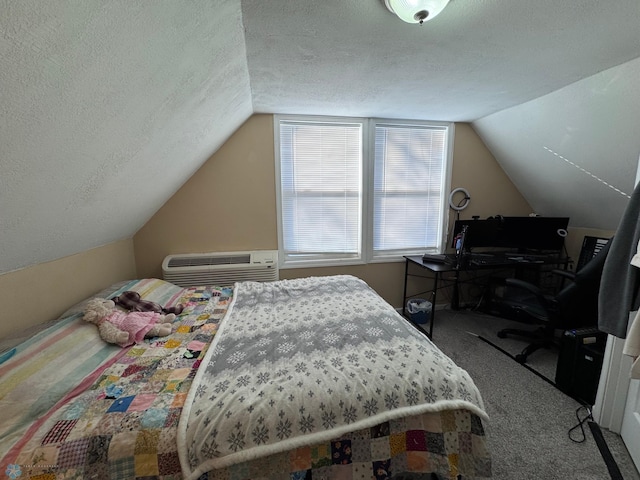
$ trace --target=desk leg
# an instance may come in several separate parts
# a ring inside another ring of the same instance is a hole
[[[459,301],[459,273],[457,270],[455,273],[455,277],[453,287],[451,305],[452,310],[459,310],[460,306]]]
[[[407,296],[406,298],[407,287],[408,269],[409,261],[407,258],[405,261],[405,267],[404,286],[403,295],[402,312],[402,316],[406,318],[406,304]]]
[[[429,325],[429,331],[428,336],[432,341],[433,337],[433,329],[435,320],[436,304],[436,294],[438,287],[438,281],[440,273],[438,272],[434,272],[434,285],[432,294],[431,299],[432,304],[431,315]]]
[[[420,331],[428,336],[431,340],[433,336],[433,327],[435,319],[436,294],[438,286],[439,272],[434,272],[434,281],[431,299],[432,304],[431,317],[429,323],[429,332],[427,333],[422,327],[415,324],[411,320],[407,318],[406,312],[407,290],[407,284],[409,264],[409,260],[405,259],[405,271],[403,295],[402,316],[408,319],[411,324]]]

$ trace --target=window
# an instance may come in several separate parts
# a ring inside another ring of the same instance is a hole
[[[445,182],[447,159],[447,127],[437,127],[425,125],[391,124],[377,123],[375,127],[374,172],[373,193],[373,246],[372,257],[398,256],[411,252],[440,249],[443,230],[443,187]]]
[[[442,251],[445,214],[444,192],[448,182],[453,125],[417,122],[385,121],[343,118],[275,116],[275,129],[279,248],[281,252],[282,267],[343,264],[401,259],[404,254]]]

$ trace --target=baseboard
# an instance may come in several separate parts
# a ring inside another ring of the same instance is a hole
[[[587,423],[589,426],[595,441],[599,449],[610,475],[612,480],[625,480],[614,457],[611,452],[601,431],[600,426],[596,423],[591,421]]]

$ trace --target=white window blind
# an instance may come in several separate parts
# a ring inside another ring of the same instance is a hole
[[[362,124],[279,121],[279,144],[281,248],[284,254],[285,264],[289,262],[352,258],[361,258],[362,184]]]
[[[373,213],[373,258],[377,257],[435,250],[440,250],[443,236],[442,231],[444,219],[444,191],[446,177],[448,128],[428,125],[383,124],[379,123],[375,127]]]
[[[447,210],[445,194],[449,180],[453,124],[413,121],[326,117],[310,117],[277,115],[275,127],[278,216],[278,232],[281,267],[332,265],[373,261],[402,261],[402,255],[443,251],[444,234]]]

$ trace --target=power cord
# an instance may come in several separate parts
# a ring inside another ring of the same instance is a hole
[[[568,435],[571,440],[576,443],[582,443],[586,440],[586,436],[584,428],[585,423],[590,420],[594,421],[592,413],[591,407],[587,405],[582,405],[576,409],[575,415],[579,423],[573,427],[568,431]],[[581,439],[575,439],[571,434],[579,428],[581,432]],[[580,413],[583,408],[586,412],[586,416],[583,418],[580,417]]]

